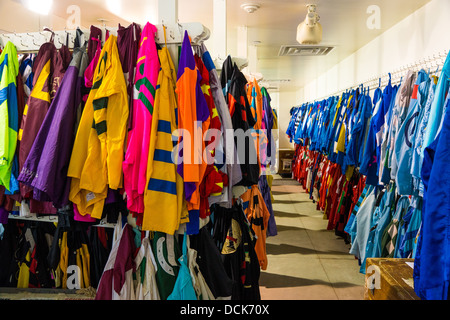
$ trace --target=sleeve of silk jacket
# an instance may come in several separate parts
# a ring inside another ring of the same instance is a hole
[[[126,85],[119,63],[119,68],[116,69],[116,74],[113,79],[121,79],[116,84],[119,92],[109,97],[106,119],[108,129],[106,142],[107,152],[107,166],[109,187],[115,190],[122,187],[122,168],[124,153],[124,146],[129,112]]]
[[[126,85],[119,58],[117,47],[114,41],[107,43],[111,45],[110,51],[111,57],[106,61],[105,68],[107,71],[93,102],[94,110],[94,121],[96,130],[101,143],[102,157],[106,157],[106,162],[108,182],[110,188],[116,190],[122,187],[122,166],[124,155],[124,146],[129,112]]]
[[[127,127],[128,113],[128,103],[125,82],[121,93],[111,97],[110,102],[113,107],[107,115],[107,124],[110,129],[107,136],[107,144],[108,154],[107,159],[108,179],[110,188],[115,190],[122,187],[122,166],[124,154],[124,144]]]

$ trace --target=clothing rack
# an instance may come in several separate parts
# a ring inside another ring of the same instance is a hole
[[[15,215],[10,213],[8,216],[8,219],[18,220],[31,221],[43,222],[56,223],[58,222],[58,215],[48,215],[40,217],[37,217],[34,213],[30,216],[23,216]],[[96,227],[114,228],[116,224],[109,223],[106,221],[106,217],[98,222],[99,223],[91,226]]]
[[[371,77],[357,84],[355,84],[349,88],[341,89],[333,93],[319,99],[315,99],[314,101],[321,101],[332,96],[340,96],[344,92],[358,87],[371,88],[385,87],[389,83],[389,79],[391,79],[391,84],[394,85],[400,84],[410,70],[416,72],[422,69],[429,71],[429,74],[438,76],[445,62],[446,58],[449,52],[445,50],[444,51],[436,53],[428,57],[415,61],[415,62],[406,64],[396,69],[392,72],[386,72],[380,75]]]
[[[17,33],[6,33],[0,34],[0,44],[3,48],[9,40],[16,46],[18,53],[25,53],[37,52],[42,44],[49,41],[52,35],[54,36],[54,44],[58,49],[67,42],[69,49],[73,49],[76,36],[76,30],[70,30],[54,31],[46,28],[42,31],[37,32]],[[167,45],[181,44],[186,30],[191,38],[192,45],[199,45],[204,41],[209,39],[210,35],[210,30],[200,23],[167,24],[156,25],[157,31],[155,36],[155,40],[158,44],[163,45],[167,43]],[[102,26],[96,26],[103,31],[102,41],[105,42],[105,37],[107,30],[112,35],[117,35],[118,28],[113,28]],[[90,32],[88,29],[81,29],[87,42]]]
[[[6,33],[0,34],[0,46],[4,47],[8,41],[11,41],[16,47],[18,53],[35,53],[39,51],[41,45],[49,41],[53,38],[53,42],[58,50],[62,45],[67,45],[70,50],[74,48],[75,41],[77,34],[77,30],[70,30],[54,31],[44,27],[44,30],[37,32],[15,33]],[[200,23],[178,23],[166,25],[164,24],[156,25],[157,31],[155,35],[155,42],[162,46],[165,45],[170,46],[169,51],[177,52],[177,49],[173,47],[182,44],[184,36],[184,32],[187,31],[190,37],[193,46],[199,45],[210,37],[210,30]],[[25,217],[12,214],[9,214],[8,218],[18,220],[48,222],[53,223],[58,221],[58,216],[46,216],[38,217],[34,214]],[[112,28],[104,26],[96,26],[102,30],[102,42],[104,43],[106,39],[106,31],[111,35],[117,35],[118,28]],[[107,223],[105,219],[93,226],[97,227],[114,228],[116,224]],[[91,30],[79,28],[83,33],[81,42],[87,41]]]

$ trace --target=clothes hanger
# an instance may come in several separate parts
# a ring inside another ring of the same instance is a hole
[[[164,40],[166,48],[167,46],[167,36],[166,32],[167,34],[166,30],[167,28],[164,24],[164,22],[162,22],[163,29],[164,35]]]
[[[50,29],[47,27],[46,27],[42,30],[45,31],[50,32],[51,34],[50,40],[47,42],[51,42],[54,43],[55,32]]]

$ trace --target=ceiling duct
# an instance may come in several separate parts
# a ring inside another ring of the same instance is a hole
[[[306,45],[284,45],[280,48],[278,56],[303,56],[301,57],[310,56],[324,56],[329,54],[335,47],[329,46]]]

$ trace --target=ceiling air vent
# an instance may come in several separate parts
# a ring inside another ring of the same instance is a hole
[[[322,56],[326,55],[331,52],[334,48],[334,47],[327,46],[307,45],[284,45],[280,47],[279,56]]]

